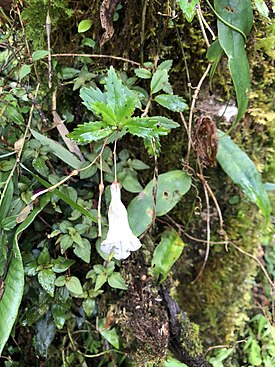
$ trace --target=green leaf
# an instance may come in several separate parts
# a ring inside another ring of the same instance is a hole
[[[68,308],[66,305],[62,304],[57,304],[55,303],[52,307],[52,313],[56,327],[60,330],[62,329],[68,316]]]
[[[88,263],[90,262],[91,249],[91,245],[87,238],[82,238],[82,246],[74,244],[74,253],[85,262]]]
[[[182,363],[179,361],[169,356],[165,362],[164,363],[164,367],[189,367],[186,364]]]
[[[156,282],[161,274],[162,275],[161,282],[165,280],[171,268],[180,256],[184,248],[184,244],[177,232],[173,229],[164,232],[162,235],[160,244],[157,246],[153,254],[152,262],[151,264],[153,274]]]
[[[102,102],[106,103],[106,95],[98,88],[94,88],[90,87],[90,88],[83,87],[80,91],[80,96],[82,99],[84,104],[88,109],[92,111],[92,104],[98,101],[98,102]]]
[[[266,182],[264,185],[267,192],[271,191],[269,192],[275,191],[275,183]]]
[[[222,48],[218,39],[216,39],[210,46],[207,51],[207,52],[206,56],[209,61],[213,63],[213,64],[210,71],[210,78],[212,79],[222,56],[223,56],[224,52]]]
[[[93,141],[97,141],[103,139],[107,137],[113,132],[112,128],[107,126],[101,121],[93,121],[95,122],[91,122],[80,125],[71,132],[68,136],[70,138],[77,142],[81,142],[88,143]]]
[[[256,339],[253,339],[253,340],[250,347],[248,358],[250,364],[254,366],[257,366],[261,365],[262,361],[261,352],[261,348],[258,343]]]
[[[189,175],[183,171],[175,170],[159,175],[158,182],[158,187],[156,201],[156,215],[161,216],[167,213],[179,202],[182,197],[191,187],[191,179]],[[141,235],[150,225],[152,221],[153,207],[153,196],[152,192],[154,184],[153,179],[138,196],[133,199],[128,207],[128,211],[129,223],[133,233],[137,236]]]
[[[261,177],[254,164],[244,151],[243,151],[233,142],[229,136],[224,134],[222,131],[218,131],[219,141],[219,146],[217,156],[217,160],[225,172],[234,182],[240,186],[245,195],[259,207],[263,213],[266,219],[268,219],[271,211],[269,199],[264,185],[262,182]]]
[[[130,164],[133,169],[136,170],[141,170],[148,169],[151,167],[149,166],[142,161],[137,159],[132,159],[129,164]]]
[[[91,28],[92,24],[92,21],[88,19],[84,19],[86,20],[83,20],[79,23],[78,28],[78,33],[83,33],[87,31]]]
[[[60,287],[64,286],[66,283],[66,277],[64,276],[58,276],[60,277],[56,278],[55,282],[55,286]]]
[[[96,306],[96,304],[95,300],[89,297],[84,300],[82,306],[83,304],[83,308],[87,316],[90,317],[92,314]]]
[[[200,0],[175,0],[178,2],[181,9],[185,17],[188,22],[192,22],[193,19],[196,12],[196,7],[199,1]]]
[[[56,276],[52,269],[44,269],[38,272],[38,280],[43,289],[52,297],[54,296],[54,288]]]
[[[78,158],[59,143],[51,139],[46,137],[43,135],[32,129],[30,129],[32,134],[40,143],[48,148],[50,152],[59,158],[64,162],[69,165],[75,169],[79,169],[82,163]]]
[[[108,279],[108,284],[113,288],[125,290],[129,289],[128,288],[128,287],[125,282],[125,281],[119,272],[113,272]]]
[[[69,269],[75,262],[75,260],[68,259],[60,256],[56,259],[51,261],[52,265],[53,265],[52,270],[56,273],[61,273]]]
[[[41,252],[38,258],[37,262],[40,266],[41,264],[45,265],[49,264],[51,259],[49,253],[48,249],[46,248],[44,248]]]
[[[124,179],[120,180],[120,182],[122,186],[126,191],[134,193],[138,193],[143,189],[141,185],[137,179],[137,178],[134,177],[130,175],[126,175]]]
[[[36,326],[36,336],[35,340],[36,352],[39,356],[46,357],[48,348],[52,342],[54,338],[56,333],[56,329],[51,316],[49,312],[45,315],[45,316],[37,321]]]
[[[238,113],[235,120],[235,124],[241,119],[245,112],[248,103],[250,88],[250,70],[245,50],[245,39],[241,33],[233,29],[218,19],[218,38],[221,46],[228,58],[228,63],[236,94],[238,106]],[[215,8],[218,14],[226,21],[235,27],[239,29],[246,35],[248,35],[252,26],[253,16],[251,5],[251,0],[214,0]]]
[[[61,249],[61,253],[64,254],[66,250],[72,246],[73,242],[73,240],[70,235],[66,234],[61,236],[60,245]]]
[[[65,284],[68,290],[72,293],[77,295],[81,295],[83,292],[83,290],[80,282],[78,278],[74,276],[70,276],[72,277],[66,278],[66,282]]]
[[[95,286],[94,290],[96,291],[98,290],[106,283],[107,279],[107,274],[103,273],[101,273],[97,275]]]
[[[16,318],[23,294],[24,286],[24,272],[21,254],[18,245],[18,236],[32,223],[35,218],[50,200],[51,194],[43,198],[40,202],[40,207],[34,209],[32,213],[20,224],[16,231],[13,242],[13,246],[11,250],[11,256],[7,273],[4,283],[4,292],[0,301],[0,355],[9,336]]]
[[[31,70],[31,66],[26,64],[24,64],[21,68],[19,72],[19,77],[20,81],[25,77],[30,74]]]
[[[15,214],[14,216],[6,217],[6,218],[2,220],[1,227],[2,227],[4,231],[9,231],[15,227],[18,223],[17,221],[17,217]]]
[[[176,95],[164,94],[163,94],[156,96],[154,99],[157,103],[166,108],[174,112],[181,112],[189,108],[188,107],[188,106],[183,98]]]
[[[168,74],[167,70],[159,70],[157,69],[155,73],[153,75],[150,86],[151,92],[151,94],[154,94],[161,90],[163,90],[167,84],[169,84],[168,78]]]
[[[89,178],[95,175],[95,174],[97,170],[97,166],[95,165],[93,165],[88,168],[80,172],[80,178],[83,179]],[[86,167],[92,162],[84,162],[81,167],[82,168]]]
[[[153,117],[135,117],[130,120],[127,125],[128,132],[133,135],[136,135],[145,139],[151,139],[152,137],[156,137],[166,135],[169,133],[171,128],[175,128],[179,126],[179,124],[170,119],[160,116],[155,116]]]
[[[269,10],[264,0],[255,0],[255,4],[258,11],[260,15],[261,15],[269,19]]]
[[[106,319],[100,319],[99,322],[98,327],[99,325],[99,331],[102,336],[112,345],[117,349],[119,349],[119,338],[115,328],[111,329],[111,331],[108,327],[108,329],[104,329],[104,325],[106,321]]]
[[[3,197],[3,191],[1,194],[0,214],[0,224],[2,227],[2,221],[6,218],[10,208],[13,196],[14,189],[13,182],[11,181],[9,181],[7,185],[7,188]]]
[[[138,68],[134,70],[134,71],[137,76],[138,77],[142,79],[150,79],[152,76],[152,74],[150,70],[143,68]]]
[[[32,56],[32,60],[35,61],[37,61],[44,58],[44,57],[48,55],[48,51],[46,50],[38,50],[34,52],[33,52]]]
[[[98,221],[96,217],[86,209],[84,207],[70,199],[68,196],[61,191],[57,189],[56,189],[52,192],[62,200],[69,205],[74,209],[78,211],[82,214],[90,218],[93,222],[97,223]],[[45,187],[47,188],[51,187],[51,184],[50,184],[46,181],[28,169],[27,167],[22,164],[19,164],[27,171],[39,182]]]

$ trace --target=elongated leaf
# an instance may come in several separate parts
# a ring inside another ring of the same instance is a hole
[[[92,21],[90,19],[86,19],[84,20],[83,20],[79,23],[78,28],[78,33],[83,33],[87,31],[91,28],[92,24]]]
[[[191,187],[191,178],[184,171],[176,170],[159,175],[158,182],[158,187],[156,201],[156,216],[162,216],[168,212],[179,202],[182,197]],[[128,214],[130,227],[135,235],[138,236],[144,232],[150,225],[152,221],[153,209],[153,194],[152,192],[154,185],[153,179],[138,196],[133,199],[128,207]]]
[[[95,122],[91,122],[80,125],[71,132],[68,136],[70,138],[77,142],[81,142],[88,143],[93,141],[97,141],[105,138],[109,136],[114,130],[110,127],[106,126],[103,122],[99,121],[93,121]]]
[[[32,56],[32,60],[35,61],[37,61],[44,58],[44,57],[48,55],[48,51],[46,50],[38,50],[34,52],[33,52]]]
[[[258,11],[261,15],[267,18],[269,18],[269,10],[264,0],[255,0],[255,4]]]
[[[2,197],[3,193],[2,191],[1,199],[2,199],[0,207],[0,227],[2,222],[4,218],[5,219],[8,213],[11,203],[13,195],[14,188],[13,187],[13,182],[11,181],[7,184],[7,188],[4,194],[3,199]]]
[[[169,356],[168,356],[167,360],[164,363],[164,367],[189,367],[186,364],[182,363],[179,361]]]
[[[150,138],[155,137],[166,135],[169,133],[171,128],[175,128],[179,126],[179,124],[172,120],[161,116],[156,116],[152,117],[136,117],[132,118],[127,125],[127,128],[130,133],[137,136],[150,139]]]
[[[269,199],[264,185],[262,182],[261,177],[254,164],[245,152],[242,150],[231,140],[229,136],[218,130],[219,144],[217,159],[225,172],[234,182],[240,186],[245,195],[259,207],[267,220],[271,211]]]
[[[82,163],[76,156],[69,151],[60,144],[52,139],[48,138],[43,135],[32,129],[31,128],[31,132],[34,137],[43,145],[47,147],[48,147],[52,154],[56,155],[59,158],[64,162],[76,169],[79,169]]]
[[[155,97],[154,100],[162,106],[174,112],[181,112],[187,109],[188,107],[183,98],[176,95],[166,94],[162,94]]]
[[[152,260],[152,270],[155,280],[157,280],[161,274],[162,275],[161,282],[165,280],[171,268],[176,261],[180,256],[184,248],[184,244],[180,237],[176,231],[172,229],[165,232],[162,235],[160,244],[155,249]]]
[[[220,44],[218,39],[214,41],[208,49],[207,51],[207,55],[206,55],[208,60],[213,63],[213,64],[210,71],[210,78],[213,78],[214,74],[222,56],[223,56],[224,52]]]
[[[21,81],[25,76],[26,76],[30,74],[31,70],[31,66],[26,64],[24,64],[21,68],[19,73],[19,77]]]
[[[92,88],[83,87],[80,91],[80,96],[82,99],[85,106],[90,110],[92,110],[91,105],[95,102],[106,102],[106,95],[98,88]]]
[[[248,102],[250,87],[250,70],[244,46],[245,46],[245,40],[243,35],[239,32],[233,29],[218,19],[218,37],[220,45],[228,57],[228,62],[231,76],[234,84],[238,105],[238,113],[235,120],[235,124],[241,119],[245,112]],[[246,35],[248,35],[252,26],[253,16],[250,0],[214,0],[215,8],[219,15],[226,21],[243,32]]]
[[[98,222],[97,218],[91,213],[86,209],[71,199],[65,194],[61,191],[57,189],[56,189],[52,192],[62,200],[69,205],[74,209],[78,211],[82,214],[87,216],[91,219],[96,223]],[[52,185],[37,175],[35,174],[22,164],[20,165],[27,171],[40,183],[45,187],[48,188]]]
[[[147,69],[143,68],[138,68],[134,70],[135,74],[140,78],[145,79],[150,79],[152,76],[151,71]]]
[[[17,229],[15,235],[11,252],[7,274],[3,284],[4,290],[3,296],[0,300],[0,355],[9,336],[16,318],[23,294],[24,284],[24,272],[21,254],[18,245],[18,236],[32,223],[35,218],[50,200],[51,194],[50,194],[41,199],[40,207],[35,209]]]
[[[119,338],[117,332],[115,328],[112,329],[108,328],[104,328],[105,322],[106,324],[106,319],[100,319],[98,325],[100,334],[112,345],[117,349],[119,349]]]

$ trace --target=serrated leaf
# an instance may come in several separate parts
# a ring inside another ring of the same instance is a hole
[[[138,77],[142,79],[150,79],[152,76],[152,74],[150,70],[143,68],[138,68],[134,70],[134,71],[137,76]]]
[[[179,170],[175,170],[159,175],[158,182],[158,187],[156,201],[156,215],[161,216],[167,213],[179,202],[182,197],[191,187],[191,177],[186,173]],[[133,233],[137,236],[141,235],[150,225],[152,221],[153,209],[153,196],[152,192],[154,183],[153,179],[138,196],[133,199],[128,207],[128,213],[129,223]]]
[[[69,165],[75,169],[79,169],[82,163],[78,158],[59,143],[43,135],[32,129],[30,129],[32,134],[40,143],[48,148],[50,152],[59,158],[64,162]]]
[[[186,19],[188,22],[192,22],[193,19],[196,12],[196,7],[199,1],[197,0],[177,0],[183,13],[184,14]]]
[[[44,269],[38,272],[38,280],[43,289],[52,297],[54,296],[54,289],[56,276],[52,269]]]
[[[92,24],[92,21],[88,19],[84,19],[86,20],[83,20],[79,23],[78,28],[78,33],[83,33],[87,31],[91,28]]]
[[[113,288],[125,290],[129,289],[128,288],[128,287],[125,282],[125,281],[119,272],[113,272],[108,279],[108,284]]]
[[[157,103],[166,108],[174,112],[181,112],[189,108],[188,107],[188,106],[183,98],[176,95],[166,94],[163,94],[156,96],[154,99]]]
[[[105,138],[109,136],[113,131],[114,130],[110,127],[106,126],[103,122],[99,121],[93,121],[95,122],[91,122],[80,125],[71,132],[68,136],[70,138],[77,142],[83,142],[88,143],[93,141],[97,141]]]
[[[81,88],[80,92],[80,96],[82,99],[85,106],[90,110],[92,110],[92,108],[91,107],[94,102],[106,102],[106,95],[98,88],[91,88],[93,87],[88,88],[84,87],[85,88]]]
[[[66,282],[65,284],[68,290],[73,293],[77,295],[81,295],[83,292],[82,286],[78,278],[74,276],[70,276],[72,277],[66,278]]]
[[[32,60],[35,61],[37,61],[44,58],[44,57],[48,55],[48,51],[46,50],[38,50],[34,52],[33,52],[32,56]]]
[[[264,185],[262,182],[261,177],[254,164],[245,152],[238,147],[231,139],[230,137],[221,131],[218,131],[219,141],[219,146],[217,156],[217,160],[225,172],[234,182],[240,186],[245,195],[259,207],[263,213],[266,219],[268,219],[271,211],[269,199]]]
[[[19,72],[19,79],[21,80],[25,77],[30,74],[31,70],[31,66],[26,64],[24,64],[21,68]]]
[[[168,82],[169,84],[168,78],[168,74],[167,70],[159,70],[157,69],[155,73],[153,75],[150,85],[151,94],[154,94],[163,89]]]
[[[155,116],[153,117],[135,117],[130,120],[127,125],[127,129],[130,134],[139,136],[139,137],[151,139],[152,137],[156,137],[166,135],[169,133],[171,128],[175,128],[179,126],[179,124],[170,119],[160,116]]]
[[[218,38],[221,46],[228,58],[228,63],[236,94],[238,106],[238,113],[235,119],[236,124],[243,116],[247,107],[250,89],[250,70],[245,50],[245,39],[241,33],[233,29],[218,19]],[[252,26],[253,16],[251,5],[251,0],[215,0],[214,4],[217,12],[226,21],[242,31],[246,35],[248,35]]]
[[[161,282],[165,280],[171,268],[180,256],[184,248],[184,244],[177,232],[173,229],[168,230],[162,234],[161,241],[157,246],[154,251],[151,265],[153,274],[156,282],[161,274]]]

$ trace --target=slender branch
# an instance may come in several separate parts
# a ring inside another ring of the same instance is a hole
[[[80,57],[99,58],[106,58],[113,59],[130,63],[134,65],[136,65],[140,67],[141,65],[140,63],[123,57],[113,56],[114,55],[96,54],[87,54],[69,53],[58,53],[50,55],[53,57]]]
[[[49,13],[49,11],[48,11],[46,19],[46,29],[47,37],[48,55],[48,85],[50,90],[52,87],[52,71],[51,54],[51,44],[50,40],[51,28],[51,21]]]

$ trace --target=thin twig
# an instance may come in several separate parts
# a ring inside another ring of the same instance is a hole
[[[205,31],[203,19],[202,21],[202,15],[200,6],[199,4],[196,8],[196,12],[199,20],[200,25],[204,39],[208,48],[210,47],[210,44],[207,36]]]
[[[123,57],[113,56],[114,55],[96,54],[87,54],[69,53],[55,53],[57,54],[52,54],[52,57],[81,57],[100,58],[106,58],[113,59],[130,63],[134,65],[136,65],[140,67],[141,65],[140,63]]]
[[[152,138],[152,146],[154,158],[154,173],[153,182],[154,182],[152,191],[153,199],[153,206],[152,221],[152,225],[153,227],[155,222],[156,216],[156,203],[157,199],[158,183],[158,163],[156,149],[155,140],[156,139]]]
[[[113,155],[114,167],[114,181],[117,182],[117,157],[116,153],[117,147],[118,133],[117,131],[115,140],[114,145]]]
[[[102,147],[99,155],[100,161],[100,179],[99,190],[98,209],[98,237],[102,237],[101,215],[101,207],[102,197],[104,190],[103,171],[103,159],[102,157],[105,146],[107,142],[108,138],[106,138]]]
[[[51,54],[51,44],[50,40],[51,28],[51,21],[49,13],[49,11],[48,11],[46,19],[46,29],[47,37],[48,55],[48,85],[50,90],[52,87],[52,71]]]
[[[193,284],[199,279],[203,272],[207,262],[210,250],[210,241],[211,237],[210,222],[210,211],[209,198],[207,189],[205,185],[203,185],[205,195],[206,203],[207,217],[206,215],[207,231],[207,236],[206,249],[204,261],[202,266],[199,272],[196,277],[193,281],[192,284]]]

